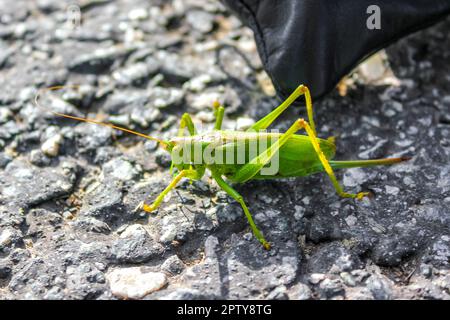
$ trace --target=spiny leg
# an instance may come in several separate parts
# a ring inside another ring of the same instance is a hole
[[[216,116],[216,120],[214,128],[214,130],[221,130],[223,120],[224,116],[224,107],[217,101],[216,100],[213,104],[214,114]]]
[[[254,176],[266,165],[272,160],[274,156],[279,150],[296,132],[302,128],[298,120],[292,126],[264,151],[244,165],[235,173],[231,179],[233,181],[241,182],[245,182],[249,180]]]
[[[310,125],[303,119],[299,119],[298,121],[301,127],[304,128],[310,138],[312,144],[314,149],[318,156],[335,189],[338,194],[342,197],[349,198],[355,198],[360,200],[364,197],[369,195],[369,192],[361,192],[357,194],[346,193],[341,186],[337,180],[333,170],[330,165],[328,160],[322,151],[320,145],[314,132]]]
[[[308,119],[311,125],[312,130],[316,134],[315,124],[313,117],[313,110],[312,101],[309,89],[304,85],[299,85],[294,91],[284,102],[270,113],[261,119],[257,122],[250,128],[246,131],[256,131],[265,129],[277,118],[298,98],[302,95],[306,96],[305,97]]]
[[[278,152],[282,145],[287,142],[289,138],[301,129],[305,129],[310,139],[314,149],[318,156],[323,166],[338,194],[342,197],[362,199],[365,196],[370,194],[367,192],[361,192],[357,194],[352,194],[344,192],[337,180],[333,170],[330,165],[325,155],[323,154],[316,136],[309,124],[303,119],[298,119],[279,139],[263,152],[253,159],[239,170],[235,174],[231,179],[234,181],[244,182],[250,179],[260,171],[265,165],[271,161],[276,152]]]
[[[244,201],[242,196],[233,188],[226,182],[222,178],[219,174],[212,172],[213,177],[220,187],[225,191],[240,204],[255,236],[260,242],[264,247],[265,249],[269,250],[271,247],[269,243],[265,239],[260,231],[257,227],[253,220],[252,216],[249,211]]]
[[[171,182],[158,196],[155,200],[152,205],[148,205],[143,202],[137,207],[140,208],[147,212],[151,212],[158,208],[161,203],[166,195],[174,188],[176,187],[176,186],[183,177],[187,177],[193,179],[198,179],[198,173],[196,170],[191,169],[187,170],[183,170],[179,172],[179,173]]]

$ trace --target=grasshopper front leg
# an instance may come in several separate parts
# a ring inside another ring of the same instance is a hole
[[[183,170],[179,172],[179,173],[171,182],[158,196],[155,200],[152,205],[148,205],[143,202],[139,204],[138,208],[142,209],[147,212],[151,212],[158,208],[166,195],[174,188],[176,187],[176,186],[183,177],[187,177],[191,179],[198,179],[199,177],[199,172],[196,170],[190,169],[188,170]]]
[[[265,249],[270,250],[271,246],[265,239],[260,231],[257,227],[253,220],[252,216],[249,211],[244,201],[242,196],[226,182],[222,178],[218,173],[212,172],[212,176],[221,188],[225,191],[240,204],[255,236],[260,242],[264,247]]]

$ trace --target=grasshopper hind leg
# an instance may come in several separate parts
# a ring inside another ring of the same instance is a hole
[[[309,124],[303,119],[298,119],[297,122],[300,128],[305,129],[311,141],[311,143],[325,171],[328,175],[338,195],[344,198],[355,198],[359,200],[371,194],[368,192],[360,192],[356,194],[348,193],[344,191],[341,185],[340,185],[328,160],[321,149],[315,133]]]
[[[263,118],[254,124],[248,131],[257,131],[267,129],[272,123],[275,120],[298,98],[303,95],[305,98],[308,120],[311,126],[313,132],[316,134],[315,123],[314,121],[312,101],[310,92],[307,86],[303,85],[299,85],[289,97],[275,109]]]
[[[307,133],[310,139],[310,141],[325,171],[328,175],[339,196],[346,198],[352,198],[361,199],[370,194],[367,192],[361,192],[357,194],[353,194],[345,192],[339,183],[328,160],[321,149],[315,133],[311,126],[304,119],[300,118],[273,144],[271,146],[237,171],[232,178],[233,181],[246,182],[256,175],[265,165],[271,161],[274,156],[279,150],[288,140],[291,137],[299,130],[304,129]]]

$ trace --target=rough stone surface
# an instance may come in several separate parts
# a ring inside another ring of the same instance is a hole
[[[54,1],[0,1],[0,77],[3,81],[0,92],[0,299],[450,299],[450,105],[450,19],[401,40],[370,60],[345,81],[346,90],[336,90],[315,104],[316,124],[320,137],[337,136],[337,159],[363,159],[410,155],[411,161],[391,167],[341,170],[336,175],[348,192],[370,190],[375,197],[359,201],[338,198],[327,176],[320,174],[299,179],[251,182],[235,187],[243,196],[257,224],[274,249],[265,252],[251,232],[240,206],[207,177],[193,183],[183,180],[153,214],[135,210],[141,201],[151,202],[170,183],[170,157],[153,142],[105,127],[59,118],[33,104],[38,89],[58,85],[81,85],[41,95],[40,104],[55,111],[106,121],[164,139],[177,135],[180,117],[187,111],[201,131],[214,125],[213,100],[219,100],[226,106],[225,129],[246,128],[279,104],[257,54],[252,34],[216,0],[174,1],[147,0],[83,2],[81,23],[75,30],[65,21],[66,3]],[[299,115],[305,116],[305,108],[292,106],[274,124],[277,129],[286,130]]]

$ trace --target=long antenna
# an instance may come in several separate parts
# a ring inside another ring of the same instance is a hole
[[[160,139],[125,128],[117,126],[112,124],[99,121],[88,118],[83,118],[75,116],[65,114],[53,111],[39,104],[39,98],[42,92],[47,91],[52,91],[69,88],[79,88],[79,85],[69,85],[67,86],[59,85],[57,86],[51,86],[53,87],[39,89],[35,97],[35,103],[37,107],[43,110],[51,113],[58,116],[79,121],[90,123],[112,128],[118,130],[140,136],[150,140],[156,141],[161,144],[166,148],[169,144],[167,142]]]

